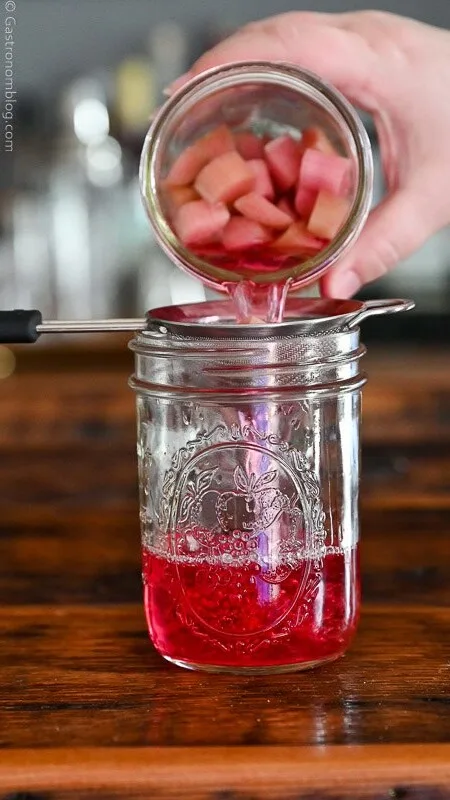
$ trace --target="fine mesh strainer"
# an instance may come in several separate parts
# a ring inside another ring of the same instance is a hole
[[[234,319],[231,301],[216,301],[160,308],[148,312],[145,318],[99,320],[43,321],[42,314],[37,310],[13,310],[0,312],[0,342],[4,344],[34,343],[42,334],[138,331],[178,335],[185,337],[208,337],[212,325],[214,329],[214,337],[252,339],[266,338],[272,336],[280,337],[299,336],[313,337],[357,327],[367,317],[410,310],[416,305],[411,300],[397,299],[366,301],[289,298],[286,303],[284,321],[279,323],[237,324]]]

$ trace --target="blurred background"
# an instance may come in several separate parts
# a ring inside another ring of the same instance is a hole
[[[76,318],[141,315],[157,305],[205,299],[204,289],[170,265],[156,245],[140,203],[137,174],[139,157],[150,114],[160,102],[162,89],[186,69],[198,55],[246,21],[293,9],[293,2],[281,0],[116,0],[16,0],[14,43],[14,151],[0,153],[0,308],[33,307],[41,309],[45,318]],[[411,296],[417,301],[416,313],[367,325],[366,338],[401,337],[423,341],[450,339],[450,228],[433,238],[423,249],[389,276],[364,290],[364,297]],[[411,16],[444,27],[450,27],[450,3],[446,0],[373,0],[369,6]],[[335,11],[365,8],[365,1],[314,0],[314,10]],[[366,120],[376,161],[375,204],[384,196],[378,149],[371,121]],[[305,0],[296,0],[295,8],[308,8]]]

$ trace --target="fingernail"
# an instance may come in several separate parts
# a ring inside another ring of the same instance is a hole
[[[187,83],[192,76],[191,72],[188,71],[180,76],[167,87],[163,89],[163,94],[168,97],[170,96],[179,89],[186,83]]]
[[[358,275],[352,270],[348,270],[339,275],[336,275],[334,280],[332,283],[332,287],[333,295],[341,299],[351,298],[361,287],[361,281]]]

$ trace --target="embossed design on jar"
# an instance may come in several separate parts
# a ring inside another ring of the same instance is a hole
[[[250,653],[275,639],[287,636],[300,624],[319,587],[325,536],[324,518],[317,479],[303,455],[273,434],[263,433],[251,424],[228,428],[221,425],[208,433],[201,433],[173,455],[171,468],[165,474],[158,518],[159,528],[165,539],[165,553],[159,552],[175,565],[184,600],[177,609],[178,616],[193,633],[213,639],[223,649]],[[223,614],[209,615],[203,598],[223,592]],[[232,612],[245,603],[262,608],[258,616]],[[192,592],[192,580],[197,589]]]

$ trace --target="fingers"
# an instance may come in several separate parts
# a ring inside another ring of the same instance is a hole
[[[169,87],[170,91],[180,88],[188,79],[208,69],[236,61],[262,60],[275,62],[288,61],[315,72],[341,90],[350,100],[366,110],[373,110],[375,104],[373,87],[378,71],[375,53],[360,35],[334,23],[340,15],[322,14],[307,12],[294,12],[247,26],[206,53],[196,62],[188,73]]]
[[[352,296],[364,284],[380,277],[424,244],[427,238],[448,220],[448,212],[437,207],[437,196],[447,198],[446,186],[438,190],[443,175],[430,175],[430,161],[442,163],[421,141],[420,126],[409,112],[411,87],[407,85],[406,99],[401,98],[406,78],[412,83],[412,98],[416,95],[414,76],[411,72],[411,61],[403,57],[399,42],[409,41],[404,20],[384,13],[364,12],[340,14],[321,14],[312,12],[292,12],[247,26],[203,55],[194,65],[191,71],[172,85],[172,90],[178,88],[191,78],[211,68],[238,61],[290,62],[315,72],[336,87],[355,105],[372,113],[377,123],[383,158],[385,175],[391,194],[370,216],[359,239],[342,262],[338,263],[321,281],[324,296],[344,298]],[[422,176],[417,172],[421,163]]]
[[[335,266],[321,281],[322,291],[325,297],[344,299],[355,294],[363,284],[370,282],[384,275],[402,260],[421,247],[435,231],[435,226],[427,219],[428,215],[423,207],[423,194],[419,195],[417,191],[403,189],[390,196],[371,213],[362,233],[346,258]]]

